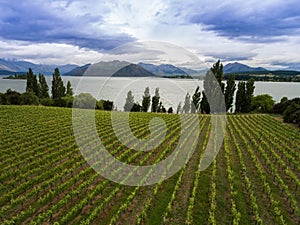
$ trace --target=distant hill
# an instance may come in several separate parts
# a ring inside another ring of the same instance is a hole
[[[158,65],[158,66],[153,64],[139,63],[138,65],[142,66],[145,69],[156,75],[160,76],[164,76],[166,77],[170,75],[170,76],[179,75],[183,75],[185,76],[190,75],[183,70],[173,65],[169,64],[164,64]]]
[[[260,67],[251,67],[247,65],[235,62],[236,63],[229,63],[224,66],[223,71],[225,74],[230,73],[238,73],[245,72],[262,71],[268,71],[267,69]]]
[[[29,68],[32,68],[33,72],[36,73],[41,73],[45,75],[51,75],[54,71],[55,68],[59,68],[61,74],[65,73],[77,67],[78,66],[74,64],[58,65],[54,65],[36,64],[29,62],[25,61],[11,60],[0,58],[0,75],[8,75],[7,71],[9,71],[13,73],[13,74],[17,73],[17,74],[29,72],[28,71]]]
[[[154,74],[145,69],[141,66],[136,64],[131,64],[122,68],[116,72],[111,76],[116,77],[151,77],[155,76]]]
[[[69,76],[82,76],[86,71],[91,64],[87,64],[83,66],[80,66],[76,67],[70,71],[67,72],[62,75]]]

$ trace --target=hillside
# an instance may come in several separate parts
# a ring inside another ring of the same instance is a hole
[[[267,69],[260,67],[251,67],[247,65],[235,62],[236,63],[229,63],[224,66],[223,71],[225,74],[228,73],[235,73],[246,72],[263,71],[267,71]]]

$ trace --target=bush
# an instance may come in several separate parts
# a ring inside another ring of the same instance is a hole
[[[271,113],[273,110],[273,106],[275,102],[271,96],[267,94],[261,94],[263,95],[258,95],[254,97],[253,96],[252,103],[252,111],[260,113]]]
[[[20,97],[20,104],[23,105],[39,105],[39,99],[32,91],[28,91],[26,92],[21,94]]]
[[[52,106],[54,103],[52,98],[42,98],[39,100],[41,105],[48,106]]]
[[[91,95],[88,93],[82,93],[77,96],[74,97],[73,106],[73,107],[77,108],[94,109],[95,109],[97,100]]]
[[[13,91],[10,89],[8,89],[1,97],[1,103],[5,105],[20,105],[20,98],[21,94],[15,91]]]
[[[286,109],[283,113],[283,116],[284,122],[295,123],[300,124],[300,104],[296,104],[295,102],[292,102]]]

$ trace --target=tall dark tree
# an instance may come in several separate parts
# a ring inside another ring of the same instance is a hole
[[[45,76],[43,74],[39,74],[39,98],[49,98],[49,88],[46,81]]]
[[[126,101],[124,106],[124,110],[125,112],[129,112],[133,110],[132,109],[135,103],[134,102],[134,97],[132,93],[132,91],[129,91],[127,94]]]
[[[226,85],[225,94],[224,92],[225,99],[226,111],[227,111],[232,107],[233,103],[234,95],[236,88],[235,80],[235,76],[234,75],[230,75],[229,79],[227,80]]]
[[[200,110],[202,114],[210,114],[210,106],[208,100],[204,91],[202,93],[202,98],[200,104]]]
[[[188,92],[185,97],[185,99],[183,107],[183,112],[186,113],[190,113],[191,106],[191,102],[190,95]]]
[[[142,110],[143,112],[147,112],[149,110],[151,99],[149,88],[150,87],[146,87],[146,89],[145,89],[143,98],[142,103]]]
[[[237,113],[243,113],[244,111],[245,104],[246,92],[246,85],[244,81],[242,81],[238,83],[238,88],[236,94],[235,111]]]
[[[252,103],[253,96],[255,87],[254,82],[256,81],[253,78],[249,79],[246,83],[246,90],[245,94],[246,96],[245,100],[244,113],[249,113],[251,111]]]
[[[26,92],[32,91],[36,96],[39,96],[39,88],[36,75],[34,75],[32,70],[30,67],[29,70],[27,73],[27,79],[26,88]]]
[[[180,101],[177,107],[176,113],[178,114],[182,112],[182,108],[181,104],[182,104]]]
[[[199,89],[200,89],[198,85],[197,87],[194,94],[193,93],[192,100],[191,109],[191,113],[197,113],[199,110],[200,103],[201,97],[201,93]]]
[[[159,88],[156,88],[155,90],[155,94],[152,98],[152,103],[151,112],[157,112],[159,107],[159,102],[160,98],[159,93]]]
[[[219,59],[212,67],[211,70],[215,76],[221,88],[222,92],[223,94],[224,92],[225,86],[226,85],[222,82],[224,77],[223,70],[223,65],[220,61]]]
[[[71,84],[69,80],[67,83],[66,95],[69,96],[73,96],[73,87],[72,89]]]
[[[55,99],[59,99],[65,96],[65,91],[66,89],[63,82],[58,68],[55,68],[55,70],[53,74],[52,87],[52,98]]]
[[[213,66],[206,74],[204,79],[203,88],[204,86],[204,91],[202,95],[203,96],[200,104],[201,112],[209,114],[210,113],[217,113],[221,112],[225,110],[224,93],[225,84],[222,82],[223,78],[223,66],[220,61],[219,59]]]

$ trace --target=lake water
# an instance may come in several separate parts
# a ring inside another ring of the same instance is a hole
[[[158,87],[161,98],[161,100],[166,108],[171,106],[176,110],[178,103],[183,102],[186,94],[188,92],[192,95],[198,85],[203,89],[203,81],[198,80],[155,78],[127,78],[83,77],[62,76],[65,83],[70,79],[75,95],[83,92],[92,94],[96,99],[108,99],[114,102],[117,109],[122,110],[125,102],[126,96],[128,91],[131,90],[134,96],[135,100],[141,103],[144,91],[147,86],[150,88],[150,94],[154,95],[155,88]],[[300,97],[300,83],[292,82],[255,82],[255,95],[262,94],[270,94],[277,103],[284,96],[289,98]],[[10,88],[19,92],[24,92],[26,87],[26,80],[16,80],[2,79],[3,76],[0,76],[0,92],[6,92],[7,89]],[[52,76],[47,76],[46,78],[50,89],[51,86]]]

